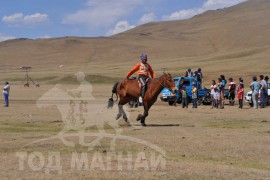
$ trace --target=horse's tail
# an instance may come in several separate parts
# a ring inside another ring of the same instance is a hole
[[[119,83],[120,82],[116,82],[113,87],[112,89],[112,93],[111,97],[108,101],[108,105],[107,108],[112,108],[114,104],[114,102],[117,102],[118,100],[117,87]],[[113,95],[116,94],[116,100],[113,99]]]

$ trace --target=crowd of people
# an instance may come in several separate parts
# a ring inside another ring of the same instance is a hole
[[[254,109],[258,109],[259,105],[259,98],[260,100],[260,108],[265,108],[268,103],[269,99],[268,98],[268,91],[269,87],[268,82],[268,76],[261,75],[259,76],[260,78],[258,82],[256,76],[252,76],[252,81],[249,87],[251,89],[252,93],[252,100],[251,107],[253,106]],[[234,106],[235,102],[235,95],[237,95],[238,102],[239,106],[239,108],[243,108],[244,94],[244,83],[243,78],[239,78],[239,81],[237,85],[236,84],[233,80],[233,78],[229,78],[228,89],[228,94],[229,104],[230,106]],[[226,79],[225,79],[224,75],[221,75],[218,79],[218,83],[216,84],[214,80],[212,81],[211,90],[211,94],[214,100],[212,104],[212,108],[215,108],[214,107],[223,109],[224,107],[224,90],[227,83]]]
[[[212,108],[224,109],[225,95],[225,90],[227,86],[228,88],[228,98],[230,107],[235,105],[235,99],[237,98],[238,100],[239,108],[243,109],[244,97],[244,92],[245,94],[244,87],[245,89],[244,84],[243,78],[239,78],[239,80],[238,84],[235,83],[232,77],[228,78],[228,83],[224,75],[220,75],[220,76],[217,81],[213,80],[212,80],[210,88],[211,94],[211,102]],[[270,88],[268,82],[269,77],[268,76],[260,75],[259,77],[259,81],[258,81],[256,76],[252,76],[252,81],[249,86],[252,92],[252,101],[251,105],[254,109],[258,109],[258,107],[263,108],[264,108],[269,104],[268,93],[268,89]],[[185,77],[195,77],[198,83],[198,89],[202,89],[203,75],[200,67],[194,72],[193,73],[189,67],[185,74]],[[197,103],[193,101],[193,99],[197,100],[197,89],[194,90],[194,92],[192,88],[192,100],[193,104]],[[187,105],[183,105],[183,107],[187,107]],[[195,105],[192,106],[195,107]],[[194,98],[193,96],[194,93]],[[259,102],[260,99],[260,104]]]

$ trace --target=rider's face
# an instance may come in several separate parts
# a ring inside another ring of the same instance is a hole
[[[144,64],[148,61],[146,60],[142,60],[142,64],[143,62]]]

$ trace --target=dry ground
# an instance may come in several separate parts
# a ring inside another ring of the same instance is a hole
[[[97,151],[106,162],[107,153],[111,152],[109,141],[105,138],[91,151],[84,147],[77,144],[74,148],[66,146],[58,138],[27,145],[36,141],[56,135],[62,130],[65,123],[56,107],[49,107],[37,108],[36,100],[54,86],[47,84],[40,87],[25,88],[20,85],[12,85],[10,108],[0,107],[0,125],[1,139],[0,158],[0,171],[1,179],[38,179],[42,178],[57,179],[83,179],[87,178],[112,179],[268,179],[270,175],[270,127],[269,114],[270,108],[254,110],[245,105],[244,109],[226,106],[224,110],[212,109],[208,106],[201,106],[197,109],[183,109],[179,106],[173,107],[158,100],[151,110],[146,122],[151,126],[143,128],[136,126],[129,127],[125,125],[124,121],[120,120],[121,135],[147,141],[163,149],[165,153],[166,170],[159,168],[154,171],[143,169],[128,170],[125,165],[122,171],[117,170],[118,161],[112,161],[113,170],[103,170],[99,168],[83,170],[72,170],[70,166],[72,153],[76,152],[81,153],[86,152],[89,158],[89,165],[92,160],[91,158]],[[39,171],[34,171],[30,168],[26,158],[24,170],[19,170],[19,159],[16,155],[17,151],[30,153],[35,151],[41,152],[45,158],[45,166],[48,162],[48,153],[53,152],[60,152],[62,175],[53,170],[46,174],[44,167]],[[144,152],[147,158],[142,160],[150,163],[150,153],[156,151],[147,146],[130,141],[118,140],[116,144],[116,152],[131,152],[136,162],[136,157],[140,152]],[[99,103],[103,103],[101,107],[105,109],[107,100],[110,95],[111,84],[93,84],[93,95]],[[135,119],[138,113],[142,112],[142,108],[133,109],[126,107],[132,125],[137,123]],[[114,130],[107,124],[104,131],[114,134]],[[77,85],[64,85],[65,89],[75,89]],[[90,127],[87,132],[97,132],[96,127]],[[70,140],[79,142],[76,138]],[[69,134],[75,133],[71,131]]]

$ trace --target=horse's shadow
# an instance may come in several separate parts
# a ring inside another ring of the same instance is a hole
[[[147,127],[170,127],[181,126],[179,124],[147,124]],[[131,124],[131,126],[141,126],[141,124]]]

